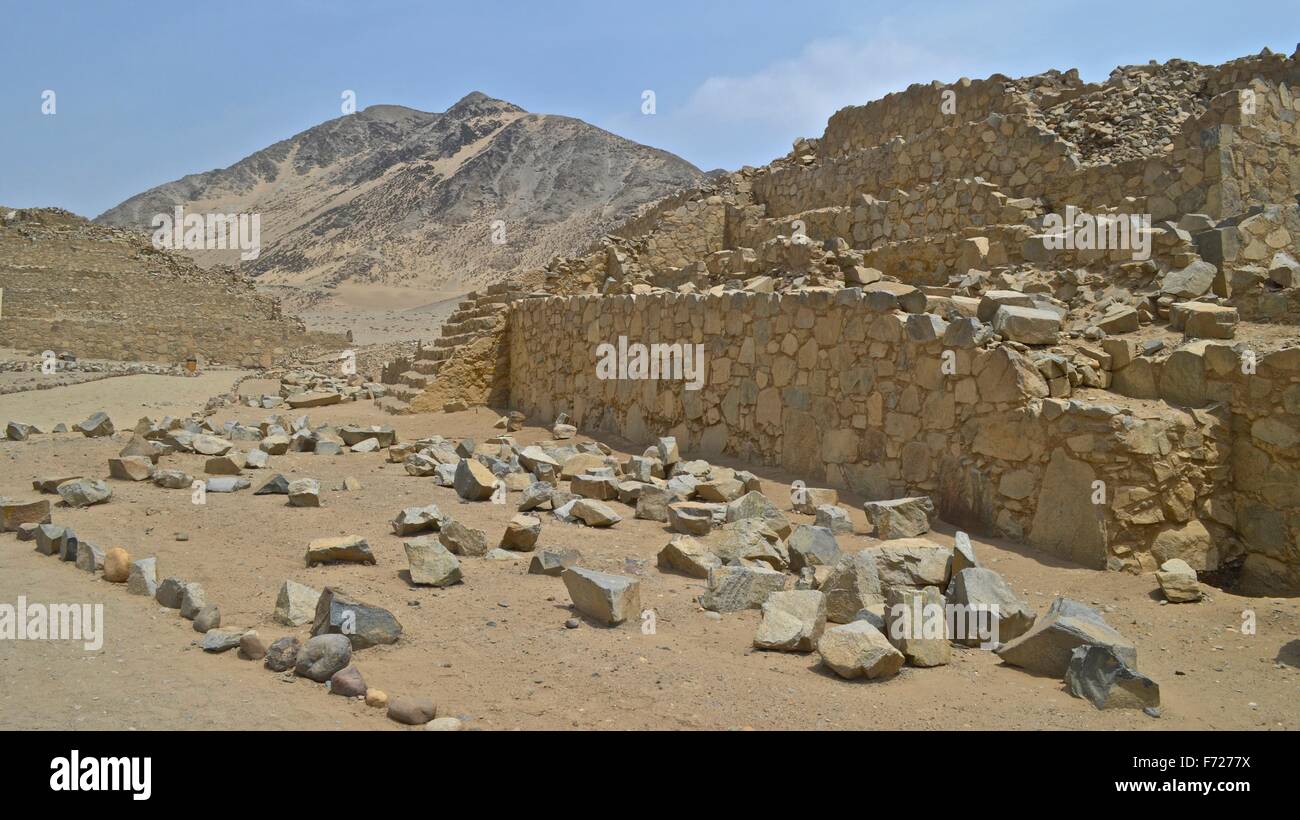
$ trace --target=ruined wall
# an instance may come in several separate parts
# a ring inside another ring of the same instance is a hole
[[[945,179],[981,177],[1013,196],[1035,196],[1048,189],[1052,177],[1075,170],[1079,164],[1068,143],[1021,115],[991,113],[975,122],[959,122],[950,117],[948,125],[927,132],[911,140],[894,137],[875,146],[843,156],[827,158],[812,165],[783,167],[755,178],[753,186],[755,201],[768,206],[769,216],[781,216],[822,207],[848,204],[858,193],[887,198],[887,192]]]
[[[1225,421],[1207,412],[1143,412],[1105,402],[1049,399],[1047,384],[1027,358],[1010,348],[945,347],[938,317],[872,311],[856,288],[835,293],[690,295],[549,298],[514,303],[510,314],[511,405],[544,419],[564,411],[587,430],[616,432],[640,443],[668,433],[700,456],[722,453],[784,469],[808,482],[852,489],[873,500],[921,492],[934,497],[945,520],[972,530],[1023,539],[1088,566],[1151,570],[1167,557],[1182,557],[1200,568],[1212,568],[1240,554],[1231,526],[1202,512],[1221,506],[1230,476]],[[622,336],[645,343],[703,343],[708,383],[699,391],[686,390],[680,381],[598,380],[596,346]],[[944,373],[945,352],[951,353],[952,373]],[[1099,498],[1093,482],[1105,482]]]
[[[343,334],[299,331],[280,321],[232,321],[228,319],[193,317],[167,323],[160,315],[157,323],[110,321],[87,319],[46,319],[8,316],[9,294],[6,288],[5,300],[6,316],[0,319],[0,346],[29,351],[49,350],[70,352],[79,357],[171,363],[183,362],[189,355],[198,355],[204,362],[252,367],[269,367],[289,362],[294,355],[310,354],[314,351],[341,351],[352,345]]]

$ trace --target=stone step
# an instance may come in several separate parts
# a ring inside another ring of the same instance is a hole
[[[432,379],[430,375],[415,371],[406,371],[398,376],[400,383],[409,386],[424,389]]]

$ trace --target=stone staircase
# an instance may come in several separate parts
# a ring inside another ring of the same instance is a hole
[[[437,375],[462,347],[485,336],[501,332],[507,320],[509,304],[516,299],[523,297],[528,292],[509,282],[490,285],[486,290],[469,292],[442,326],[439,337],[434,340],[432,346],[419,348],[408,369],[389,377],[388,395],[376,400],[376,404],[389,414],[404,414],[412,412],[411,402],[435,381]]]

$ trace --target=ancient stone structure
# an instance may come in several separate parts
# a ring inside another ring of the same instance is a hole
[[[72,214],[54,209],[28,209],[0,212],[0,287],[4,293],[3,314],[0,318],[0,346],[71,353],[83,358],[183,363],[190,356],[217,363],[269,367],[316,348],[338,352],[350,346],[344,335],[306,331],[301,321],[282,315],[276,300],[257,293],[252,283],[237,274],[221,270],[204,271],[182,256],[153,248],[147,235],[95,226]]]
[[[545,419],[564,411],[578,427],[646,441],[673,434],[686,452],[723,453],[785,468],[812,484],[852,489],[869,499],[929,494],[945,520],[968,529],[1015,538],[1092,567],[1148,572],[1177,557],[1199,571],[1241,565],[1242,590],[1300,592],[1300,350],[1297,345],[1300,256],[1300,59],[1265,53],[1214,67],[1178,61],[1117,69],[1105,84],[1082,83],[1075,72],[918,86],[833,115],[822,138],[798,141],[789,156],[657,203],[578,259],[561,259],[494,292],[493,320],[471,328],[460,320],[445,337],[434,386],[457,361],[479,377],[457,376],[458,402],[505,405]],[[601,377],[598,349],[627,343],[702,346],[704,380]]]

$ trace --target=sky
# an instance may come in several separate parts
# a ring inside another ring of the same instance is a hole
[[[12,207],[57,206],[91,217],[150,187],[193,173],[225,167],[268,145],[340,115],[343,92],[354,91],[358,109],[381,102],[440,112],[474,89],[533,111],[577,117],[622,136],[675,153],[705,170],[763,164],[788,152],[796,138],[819,136],[830,113],[918,83],[1078,68],[1085,81],[1103,81],[1115,66],[1177,57],[1210,64],[1268,49],[1290,55],[1300,39],[1300,0],[1078,3],[1058,2],[948,2],[652,0],[648,3],[577,0],[439,3],[404,0],[229,0],[201,5],[147,0],[0,0],[0,204]],[[646,90],[654,92],[654,114],[642,113]]]

